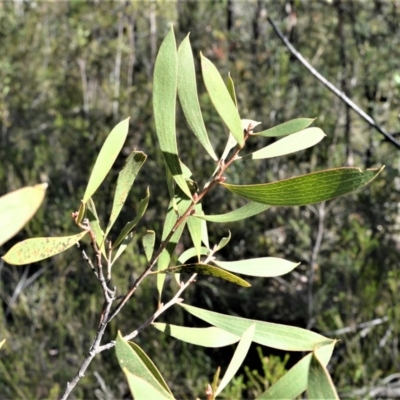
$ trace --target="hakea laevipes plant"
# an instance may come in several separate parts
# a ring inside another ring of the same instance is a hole
[[[314,119],[299,118],[261,132],[255,132],[258,122],[241,118],[237,105],[234,84],[229,75],[226,84],[211,61],[200,54],[203,80],[213,105],[230,133],[223,154],[218,157],[209,139],[198,101],[193,55],[188,36],[177,49],[172,27],[160,48],[155,65],[153,98],[156,129],[167,172],[166,180],[170,199],[159,246],[155,248],[155,231],[147,230],[142,239],[147,265],[128,292],[116,299],[116,289],[109,286],[112,279],[112,268],[133,237],[135,227],[145,213],[149,199],[149,188],[137,207],[137,217],[126,224],[115,241],[109,241],[108,236],[125,202],[136,177],[146,160],[146,155],[140,151],[132,151],[118,177],[110,218],[106,228],[101,227],[92,197],[108,173],[121,150],[128,133],[129,119],[122,121],[112,130],[99,153],[78,211],[71,214],[81,232],[70,236],[29,239],[15,245],[3,258],[8,263],[18,265],[35,262],[59,253],[77,244],[84,235],[90,235],[93,257],[82,251],[84,259],[91,267],[102,288],[105,299],[96,336],[79,371],[67,386],[62,399],[66,399],[84,374],[91,361],[98,353],[115,347],[117,357],[135,399],[174,399],[173,395],[158,369],[140,347],[131,341],[144,329],[150,326],[179,340],[207,347],[218,347],[239,343],[224,376],[220,380],[217,372],[213,383],[204,389],[207,399],[215,399],[231,380],[242,363],[252,342],[285,351],[298,351],[308,353],[279,380],[258,398],[261,399],[294,398],[306,391],[310,399],[337,398],[336,391],[326,367],[332,354],[335,340],[304,329],[220,314],[185,304],[182,297],[186,288],[195,283],[196,274],[206,274],[246,287],[250,286],[248,282],[235,274],[262,277],[271,277],[287,274],[299,264],[281,259],[269,257],[231,262],[218,261],[217,254],[229,241],[230,235],[213,246],[209,242],[206,224],[233,222],[248,218],[266,210],[271,206],[300,206],[324,201],[346,194],[367,184],[379,174],[381,169],[361,170],[357,168],[340,168],[320,171],[275,182],[243,185],[233,185],[226,181],[225,174],[231,165],[244,157],[256,160],[285,155],[311,147],[323,139],[325,135],[320,128],[310,127]],[[101,344],[106,327],[132,297],[143,280],[156,274],[159,303],[156,311],[124,337],[120,332],[114,342]],[[175,120],[177,97],[189,127],[215,164],[215,171],[203,188],[198,190],[192,171],[180,160],[177,146]],[[244,206],[226,214],[205,216],[200,202],[216,186],[220,186],[250,201]],[[185,311],[209,323],[209,328],[193,328],[155,322],[173,304],[183,307]],[[254,136],[282,137],[273,144],[247,155],[242,155],[246,145]],[[171,265],[171,257],[186,226],[194,245],[179,255],[177,263]],[[161,301],[166,274],[174,274],[178,285],[175,295],[165,303]],[[186,281],[181,274],[191,274]],[[198,261],[188,263],[193,258]]]

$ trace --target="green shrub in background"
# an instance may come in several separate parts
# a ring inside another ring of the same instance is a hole
[[[120,295],[112,284],[113,269],[135,235],[135,228],[145,213],[149,202],[150,190],[143,194],[143,199],[137,204],[136,217],[127,223],[113,241],[110,234],[138,174],[146,161],[147,156],[139,150],[132,151],[118,177],[108,225],[102,227],[93,196],[110,171],[122,148],[128,133],[129,119],[120,122],[111,132],[99,153],[78,211],[71,215],[81,232],[68,236],[29,239],[14,246],[2,257],[7,263],[18,265],[32,263],[60,253],[75,245],[82,247],[80,241],[85,237],[90,237],[91,251],[82,248],[82,257],[90,266],[101,287],[104,299],[102,307],[99,311],[99,324],[96,335],[79,371],[67,385],[62,399],[66,399],[83,376],[94,357],[101,352],[115,347],[116,355],[135,399],[172,399],[173,394],[154,363],[132,339],[150,327],[185,342],[207,347],[220,347],[238,343],[233,357],[221,380],[218,369],[212,382],[204,389],[207,399],[215,399],[235,376],[253,342],[279,350],[308,353],[286,373],[283,365],[271,357],[271,376],[279,376],[278,380],[256,397],[260,399],[294,398],[306,391],[310,399],[337,398],[336,391],[326,367],[332,355],[335,340],[304,329],[222,314],[191,306],[182,297],[189,286],[196,284],[196,277],[203,274],[226,280],[235,285],[250,287],[249,283],[236,274],[260,277],[276,277],[291,271],[300,264],[277,258],[267,257],[230,262],[218,261],[218,253],[230,241],[230,233],[216,244],[209,244],[208,224],[240,221],[265,211],[272,206],[291,206],[313,204],[340,196],[364,186],[376,177],[382,169],[339,168],[315,172],[280,181],[254,184],[229,183],[226,176],[231,166],[244,160],[255,161],[285,155],[311,147],[323,139],[325,135],[320,128],[310,127],[314,120],[309,118],[300,118],[263,131],[253,132],[260,122],[241,118],[238,108],[233,80],[228,76],[225,84],[215,66],[201,54],[201,66],[204,83],[213,106],[230,132],[222,156],[217,155],[209,139],[198,101],[193,56],[188,36],[177,48],[172,28],[161,46],[155,65],[153,97],[155,123],[160,148],[165,160],[169,204],[162,233],[158,241],[154,230],[147,230],[141,239],[147,265],[125,294]],[[131,332],[123,336],[120,332],[114,342],[101,343],[106,327],[123,309],[145,279],[154,276],[158,295],[158,304],[153,314],[133,323]],[[202,146],[216,167],[214,173],[204,185],[196,181],[196,171],[192,171],[180,160],[177,145],[175,121],[177,96],[189,127],[199,141],[192,146]],[[202,201],[210,191],[220,187],[248,200],[246,205],[227,214],[204,215]],[[174,304],[210,325],[204,329],[154,322]],[[247,143],[256,143],[258,137],[278,138],[275,143],[244,155]],[[175,277],[175,295],[165,301],[163,291],[167,274]],[[178,254],[177,246],[186,227],[189,233],[193,246]],[[236,381],[230,390],[240,391],[240,383]]]

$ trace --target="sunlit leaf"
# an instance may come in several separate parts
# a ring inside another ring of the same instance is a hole
[[[188,197],[192,197],[190,191],[183,176],[179,159],[176,138],[175,119],[178,63],[175,39],[172,27],[162,43],[155,63],[154,72],[153,97],[154,115],[157,135],[162,152],[167,166],[177,184]]]
[[[201,57],[202,74],[207,91],[216,110],[239,145],[243,148],[244,142],[244,133],[242,129],[239,113],[222,78],[214,64],[200,53]]]
[[[83,231],[78,234],[70,236],[60,237],[44,237],[28,239],[18,243],[11,248],[2,258],[8,263],[14,265],[23,265],[39,261],[51,257],[64,251],[76,244],[83,236],[87,234],[87,231]]]
[[[240,341],[230,362],[226,372],[219,385],[215,393],[215,396],[219,395],[222,391],[229,383],[233,378],[239,369],[241,367],[251,345],[255,330],[255,325],[253,324],[245,331]]]
[[[121,150],[128,134],[129,122],[129,117],[116,125],[108,136],[101,149],[94,166],[82,201],[85,203],[91,198],[105,178],[110,170]]]
[[[265,257],[263,258],[256,258],[252,259],[228,262],[213,260],[213,263],[233,273],[238,273],[250,276],[267,277],[274,277],[283,275],[291,271],[301,263],[294,263],[283,259],[271,257]]]
[[[126,249],[133,239],[135,235],[134,232],[130,232],[129,234],[125,236],[125,237],[119,245],[112,261],[112,265],[114,265],[116,261],[122,254]]]
[[[236,108],[237,108],[237,100],[236,95],[234,82],[230,74],[231,73],[228,73],[228,77],[226,82],[226,86],[229,93]]]
[[[310,366],[309,368],[307,393],[310,400],[329,399],[327,400],[334,399],[339,400],[339,398],[334,385],[332,381],[331,377],[325,365],[319,360],[318,352],[314,351],[312,355]]]
[[[312,354],[309,354],[303,358],[295,365],[282,377],[274,384],[258,397],[257,400],[274,400],[278,399],[291,400],[296,398],[302,394],[307,389],[309,368],[312,356]],[[327,365],[330,359],[336,342],[332,340],[332,343],[325,346],[319,347],[316,350],[323,365]]]
[[[229,230],[227,238],[226,236],[222,238],[217,246],[216,250],[219,251],[226,246],[229,242],[231,238],[231,233]],[[215,263],[214,260],[213,262]],[[225,269],[227,269],[226,267]]]
[[[44,183],[33,186],[25,187],[4,195],[0,197],[0,246],[21,230],[28,221],[32,218],[42,203],[45,195],[48,184]]]
[[[188,216],[190,217],[187,220],[187,224],[188,228],[192,241],[193,245],[195,248],[197,253],[198,261],[200,261],[201,250],[202,232],[202,221],[199,219],[192,216]],[[195,207],[195,211],[201,212],[201,204],[197,204]]]
[[[0,341],[0,350],[6,341],[6,339],[2,339],[4,340]]]
[[[151,259],[153,254],[155,242],[155,232],[151,230],[147,230],[142,239],[142,241],[147,261],[150,262]]]
[[[123,168],[119,173],[114,196],[112,209],[105,235],[107,238],[107,236],[115,222],[122,208],[131,189],[137,175],[142,166],[146,160],[147,156],[142,152],[136,151],[132,151],[130,155],[129,155]]]
[[[240,337],[215,327],[199,328],[193,328],[161,323],[153,323],[152,326],[161,331],[179,340],[196,345],[212,348],[217,348],[227,346],[235,343],[239,341]]]
[[[115,249],[125,238],[134,228],[141,219],[143,216],[147,208],[150,196],[149,188],[147,188],[146,191],[146,197],[140,200],[137,207],[137,214],[135,218],[131,221],[126,224],[113,244],[112,249]]]
[[[193,315],[207,322],[212,325],[220,328],[238,336],[242,336],[243,334],[252,324],[256,325],[253,341],[262,345],[282,350],[291,351],[311,351],[316,347],[324,346],[333,342],[333,340],[308,330],[296,327],[283,325],[261,321],[252,320],[234,316],[226,315],[187,305],[183,303],[178,304]]]
[[[316,172],[271,183],[258,184],[252,185],[234,185],[222,183],[228,190],[245,198],[260,203],[278,206],[297,206],[311,204],[335,198],[358,189],[372,181],[385,167],[378,169],[368,169],[364,172],[357,168],[340,168]]]
[[[223,223],[234,222],[242,220],[251,217],[260,213],[271,207],[264,204],[254,202],[250,202],[242,207],[233,211],[229,212],[225,214],[213,215],[202,215],[196,214],[195,216],[198,218],[203,219],[207,221],[218,223]]]
[[[119,331],[116,341],[116,355],[121,368],[125,368],[131,374],[147,382],[151,387],[160,392],[167,398],[173,398],[172,394],[165,381],[155,365],[142,349],[135,343],[124,340]],[[138,397],[134,394],[135,398]]]
[[[177,265],[186,263],[186,261],[193,257],[197,257],[197,250],[194,248],[190,248],[182,253],[178,258],[177,263]],[[202,255],[208,255],[210,251],[208,248],[202,247],[201,246],[200,253]],[[177,283],[180,284],[180,273],[175,273],[174,276]]]
[[[192,51],[188,34],[180,45],[178,51],[178,92],[180,103],[189,126],[201,144],[214,161],[219,160],[210,142],[204,123],[198,99],[195,69]]]
[[[305,118],[299,118],[281,124],[266,130],[259,132],[254,133],[254,135],[266,137],[278,137],[292,134],[300,131],[308,127],[315,119]]]
[[[264,159],[281,156],[300,151],[313,146],[321,141],[326,136],[321,129],[312,127],[314,128],[308,128],[281,139],[251,154],[245,156],[242,158],[260,159]]]
[[[95,204],[92,198],[89,198],[86,204],[86,211],[87,217],[89,221],[90,227],[95,235],[96,243],[104,257],[107,258],[104,239],[105,239],[104,233],[101,227]]]
[[[173,274],[178,273],[185,273],[194,274],[194,273],[211,276],[217,277],[228,281],[236,284],[240,286],[247,287],[251,286],[250,284],[241,278],[224,270],[220,268],[205,264],[199,264],[185,264],[168,268],[164,270],[157,271],[157,273]]]

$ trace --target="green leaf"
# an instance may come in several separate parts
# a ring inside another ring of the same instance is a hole
[[[247,282],[241,278],[224,270],[220,268],[205,264],[199,264],[185,264],[168,268],[163,270],[156,271],[155,273],[169,274],[184,273],[194,274],[194,273],[211,276],[217,277],[228,281],[244,287],[250,287],[251,285]]]
[[[226,86],[229,93],[236,108],[237,108],[237,100],[236,95],[234,82],[232,78],[231,77],[230,73],[228,73],[228,77],[226,82]]]
[[[301,263],[294,263],[283,259],[271,257],[265,257],[263,258],[258,258],[229,262],[213,260],[213,263],[222,268],[234,273],[238,273],[250,276],[267,277],[274,277],[283,275],[291,271]]]
[[[197,253],[198,261],[200,261],[201,250],[202,232],[202,221],[199,219],[192,216],[190,216],[187,220],[188,229],[191,237],[192,241]],[[201,213],[201,204],[196,204],[195,209],[197,212]]]
[[[254,323],[256,328],[253,340],[256,343],[277,349],[289,351],[311,351],[316,347],[324,346],[333,342],[333,340],[325,337],[314,332],[306,330],[301,328],[254,320],[221,314],[195,307],[187,305],[183,303],[178,304],[193,315],[215,326],[241,337],[246,330]]]
[[[147,261],[150,262],[151,259],[153,254],[155,242],[155,232],[152,230],[147,230],[142,239],[142,241]]]
[[[150,399],[165,400],[169,400],[174,398],[169,395],[166,395],[165,393],[158,390],[153,386],[143,379],[130,373],[127,368],[122,368],[127,380],[129,388],[133,397],[137,400],[146,400]]]
[[[95,204],[92,198],[89,198],[86,204],[87,216],[91,229],[95,235],[96,243],[104,257],[107,258],[105,246],[105,236],[103,231],[101,227]],[[83,202],[80,204],[84,204]]]
[[[231,185],[226,183],[222,183],[228,190],[241,196],[249,200],[265,204],[277,206],[297,206],[311,204],[332,199],[356,190],[369,183],[380,174],[384,167],[377,169],[368,169],[364,172],[357,168],[348,168],[340,168],[316,172],[271,183],[258,184],[254,185]]]
[[[0,341],[0,350],[6,341],[6,339],[2,339],[4,340]]]
[[[213,215],[203,215],[195,214],[195,217],[208,221],[218,223],[226,223],[239,221],[250,217],[258,214],[270,208],[270,206],[263,204],[254,202],[250,202],[244,206],[240,208],[225,214]]]
[[[233,378],[239,369],[241,367],[251,345],[255,330],[255,325],[253,324],[245,331],[237,347],[229,365],[226,372],[219,385],[215,393],[215,396],[219,395],[222,391],[229,383]]]
[[[153,323],[152,326],[161,331],[179,340],[196,345],[212,348],[217,348],[227,346],[235,343],[239,341],[240,337],[215,327],[199,328],[192,328],[162,323]]]
[[[142,218],[147,208],[150,196],[149,188],[147,188],[146,191],[146,197],[140,200],[137,209],[137,214],[135,218],[131,221],[126,224],[113,244],[112,249],[115,249],[125,238],[132,230]]]
[[[85,203],[91,198],[105,178],[110,170],[121,150],[128,134],[129,122],[129,117],[115,126],[114,128],[108,136],[101,149],[94,166],[82,201]]]
[[[279,140],[274,143],[263,148],[251,154],[243,156],[242,158],[260,159],[264,159],[281,156],[300,151],[313,146],[322,140],[326,136],[321,129],[312,127],[314,128],[308,128]]]
[[[126,249],[129,244],[130,244],[134,237],[134,232],[130,232],[122,241],[119,245],[112,261],[111,265],[114,265],[116,261],[122,254]]]
[[[33,216],[42,203],[48,186],[46,183],[25,187],[4,195],[0,197],[0,246],[10,239],[21,230],[24,226]]]
[[[191,248],[189,249],[188,249],[181,254],[178,259],[178,264],[182,264],[186,263],[186,261],[193,257],[197,256],[197,252],[195,248]],[[208,248],[202,247],[201,248],[201,255],[208,255],[210,251]]]
[[[339,398],[334,385],[332,381],[331,377],[327,369],[323,363],[319,359],[318,354],[315,350],[312,355],[309,371],[308,378],[308,399],[313,400],[326,399],[328,400],[335,399],[339,400]]]
[[[209,60],[200,53],[203,79],[208,93],[213,104],[216,110],[241,148],[244,146],[244,134],[238,111],[222,78],[217,69],[210,60]]]
[[[119,331],[116,340],[116,355],[121,368],[125,368],[132,375],[144,380],[146,382],[154,389],[160,392],[169,399],[173,398],[172,394],[165,381],[155,365],[143,350],[135,343],[124,340]],[[133,395],[137,398],[136,394]]]
[[[86,210],[86,207],[85,202],[84,204],[82,200],[78,211],[78,215],[76,219],[77,223],[81,223],[85,214]]]
[[[75,244],[84,236],[89,232],[83,231],[78,234],[70,236],[60,237],[45,237],[28,239],[18,243],[11,248],[2,258],[6,262],[13,265],[25,265],[45,259],[60,253],[71,247]]]
[[[273,400],[277,399],[290,400],[294,399],[301,395],[307,388],[308,382],[309,367],[311,362],[312,354],[309,354],[303,358],[296,364],[280,379],[257,398],[257,400]],[[336,340],[331,343],[331,344],[317,348],[317,352],[323,364],[327,365],[331,357]]]
[[[226,246],[229,242],[231,238],[231,233],[232,232],[228,231],[228,235],[227,237],[223,237],[220,241],[216,248],[216,251],[219,251]]]
[[[178,87],[177,87],[180,103],[189,126],[201,144],[214,161],[219,161],[212,146],[209,139],[204,123],[198,99],[197,92],[196,78],[194,62],[189,36],[188,34],[180,45],[178,51]]]
[[[130,155],[129,155],[123,168],[120,172],[118,176],[111,214],[107,227],[105,235],[107,237],[119,214],[124,204],[139,171],[146,160],[147,156],[142,152],[136,151],[132,151]]]
[[[162,43],[155,63],[154,72],[153,97],[154,114],[156,130],[161,150],[163,154],[167,167],[170,171],[174,179],[183,192],[191,199],[191,194],[182,173],[178,152],[176,138],[175,122],[176,104],[177,78],[178,64],[176,46],[174,34],[172,27],[170,31]]]
[[[269,129],[259,132],[253,134],[257,136],[270,137],[278,137],[292,134],[300,131],[308,127],[316,119],[304,118],[299,118],[281,124]]]

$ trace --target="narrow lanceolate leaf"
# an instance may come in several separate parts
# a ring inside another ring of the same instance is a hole
[[[225,374],[220,383],[215,393],[215,396],[219,395],[222,391],[229,383],[233,378],[239,369],[242,365],[252,342],[255,330],[255,325],[253,324],[245,331],[237,347]]]
[[[143,152],[133,151],[128,157],[125,164],[123,168],[120,172],[118,176],[111,214],[107,227],[105,235],[107,237],[119,214],[122,208],[131,189],[136,177],[138,173],[145,161],[147,157]]]
[[[155,232],[151,230],[147,230],[142,239],[142,241],[147,261],[150,262],[151,259],[153,254],[155,242]]]
[[[157,271],[156,273],[170,274],[183,273],[193,274],[195,273],[199,274],[212,276],[220,278],[244,287],[250,287],[251,285],[247,282],[241,278],[224,270],[220,268],[205,264],[186,264],[182,265],[171,267],[164,270]]]
[[[223,223],[234,222],[242,220],[251,217],[260,213],[271,207],[264,204],[254,202],[250,202],[242,207],[236,210],[229,212],[225,214],[211,215],[203,215],[195,214],[196,217],[208,221],[218,223]]]
[[[61,237],[45,237],[28,239],[18,243],[11,248],[2,258],[8,263],[14,265],[23,265],[39,261],[51,257],[64,251],[76,244],[83,236],[87,234],[87,231],[83,231],[76,235]]]
[[[196,345],[212,348],[217,348],[227,346],[235,343],[239,341],[240,337],[215,327],[199,328],[193,328],[161,323],[153,323],[152,326],[161,331],[179,340]]]
[[[185,116],[189,126],[201,144],[214,161],[219,160],[210,142],[204,123],[198,99],[197,92],[196,78],[195,69],[192,51],[189,38],[188,34],[180,45],[178,51],[178,96]]]
[[[170,395],[167,395],[163,392],[160,391],[149,383],[143,379],[130,373],[127,368],[123,367],[122,369],[124,373],[127,380],[130,391],[135,400],[146,400],[150,399],[165,400],[169,400],[174,398]]]
[[[133,239],[135,235],[133,234],[136,232],[130,232],[122,241],[119,245],[113,259],[112,260],[112,264],[113,266],[116,261],[122,254],[126,249]]]
[[[124,340],[119,331],[116,341],[116,355],[121,368],[125,368],[132,375],[144,380],[146,382],[154,389],[158,391],[168,398],[173,398],[172,394],[165,381],[155,365],[143,350],[135,343]]]
[[[244,133],[242,129],[239,113],[223,80],[217,69],[210,60],[209,60],[201,54],[201,62],[203,79],[208,93],[213,104],[216,110],[241,148],[244,144]]]
[[[0,350],[1,348],[4,344],[6,340],[7,339],[2,339],[4,340],[0,341]]]
[[[312,400],[327,399],[335,399],[339,400],[339,398],[334,385],[332,381],[331,377],[324,363],[320,361],[317,351],[314,351],[312,355],[311,361],[309,369],[308,380],[308,387],[307,391],[308,395],[308,399]]]
[[[271,257],[266,257],[264,258],[258,258],[229,262],[218,261],[214,260],[213,263],[224,269],[234,273],[238,273],[250,276],[267,277],[274,277],[283,275],[291,271],[301,263],[294,263],[283,259]]]
[[[115,126],[114,128],[108,136],[101,149],[94,166],[82,201],[85,203],[91,198],[105,178],[110,170],[122,148],[127,136],[129,125],[129,117]]]
[[[134,228],[141,219],[143,216],[147,208],[150,196],[149,189],[148,187],[146,190],[146,197],[140,200],[140,201],[137,208],[137,214],[135,218],[131,221],[127,223],[113,244],[112,249],[115,249],[125,238]]]
[[[271,183],[251,185],[231,185],[226,183],[222,183],[228,190],[250,200],[260,203],[277,206],[298,206],[316,203],[338,197],[358,189],[372,181],[382,171],[384,167],[377,169],[369,169],[362,171],[358,168],[342,168],[320,171]]]
[[[107,258],[105,247],[105,237],[104,232],[101,227],[95,204],[92,198],[89,198],[86,204],[87,213],[86,214],[89,221],[90,227],[93,232],[94,232],[95,236],[96,242],[104,257]],[[83,202],[80,204],[85,204]]]
[[[322,140],[326,136],[322,130],[318,128],[308,128],[299,132],[298,132],[279,140],[272,144],[251,154],[245,156],[242,158],[261,159],[265,159],[284,155],[300,151],[313,146]]]
[[[193,245],[196,250],[198,259],[198,263],[200,260],[201,251],[202,231],[202,223],[203,221],[199,219],[192,216],[188,216],[190,217],[187,220],[187,224],[188,228],[192,241]],[[202,213],[201,212],[201,204],[197,204],[195,207],[196,212]]]
[[[308,127],[315,119],[305,118],[299,118],[281,124],[266,130],[259,132],[254,133],[254,135],[266,137],[278,137],[292,134],[300,131]]]
[[[291,400],[298,397],[307,389],[308,381],[309,368],[312,356],[312,354],[309,354],[303,358],[294,366],[281,378],[274,384],[257,398],[257,400],[274,400],[276,399]],[[316,351],[318,354],[323,365],[327,365],[331,357],[335,343],[334,340],[331,344],[317,348]]]
[[[228,73],[228,77],[226,82],[226,86],[229,93],[235,106],[236,108],[237,106],[237,100],[236,95],[234,82],[230,74],[231,73]]]
[[[182,253],[179,257],[178,260],[178,264],[185,264],[187,260],[197,255],[197,252],[195,248],[190,248]],[[208,255],[210,251],[208,248],[202,247],[201,248],[201,255]]]
[[[158,140],[167,166],[177,184],[188,197],[192,197],[190,191],[183,176],[178,155],[175,124],[176,102],[177,80],[178,63],[175,39],[172,27],[170,31],[164,40],[159,50],[155,65],[154,72],[153,104],[156,129]]]
[[[42,203],[44,198],[48,184],[44,183],[33,186],[25,187],[17,190],[0,197],[0,246],[21,230],[24,226],[33,216]]]
[[[180,303],[179,305],[193,315],[207,322],[212,325],[220,328],[238,336],[242,336],[245,331],[254,323],[256,326],[253,341],[262,345],[282,350],[291,351],[311,351],[316,347],[324,346],[333,342],[333,340],[308,330],[296,327],[248,319],[226,315],[210,311]]]
[[[226,246],[229,242],[231,238],[231,233],[232,232],[228,231],[228,235],[227,237],[223,237],[218,244],[216,248],[216,251],[219,251]]]
[[[82,200],[78,211],[78,215],[76,219],[77,223],[81,223],[85,214],[86,210],[86,207],[85,202],[84,204]]]

